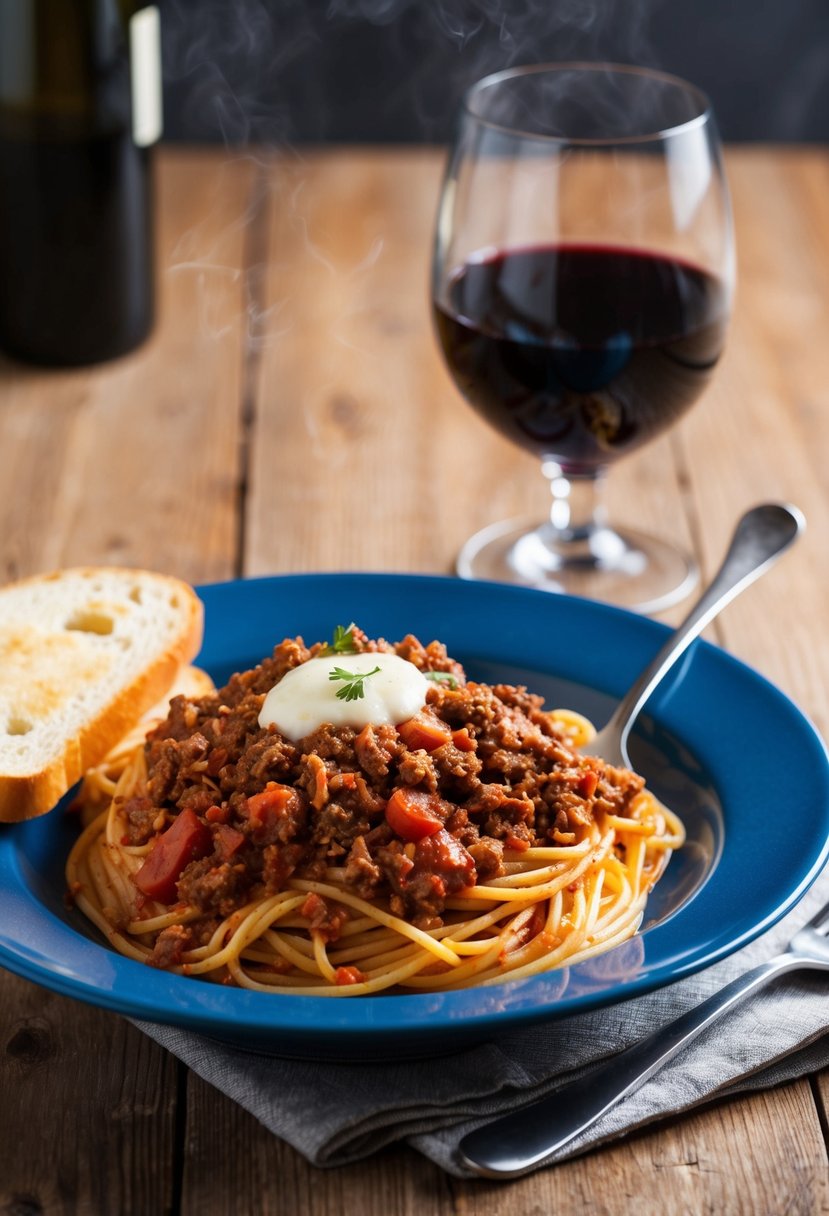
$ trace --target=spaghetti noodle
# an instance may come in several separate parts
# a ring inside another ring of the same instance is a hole
[[[544,711],[541,700],[520,688],[469,683],[441,645],[408,638],[392,649],[426,672],[439,673],[416,724],[332,728],[326,725],[295,744],[256,721],[265,694],[287,671],[321,652],[296,640],[277,646],[273,657],[208,698],[173,700],[169,718],[147,736],[133,736],[87,777],[80,799],[90,820],[69,856],[66,879],[75,902],[117,951],[139,961],[264,992],[324,996],[433,991],[499,983],[586,960],[635,934],[649,892],[685,835],[679,819],[644,788],[641,778],[578,752],[593,733],[588,721],[571,711]],[[355,648],[393,650],[353,630]]]

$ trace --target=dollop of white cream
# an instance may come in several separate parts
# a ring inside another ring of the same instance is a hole
[[[288,671],[267,695],[259,715],[259,726],[275,725],[282,734],[293,741],[303,738],[324,723],[360,729],[367,724],[399,723],[413,717],[425,704],[430,682],[413,664],[391,653],[362,653],[313,658]],[[329,679],[336,667],[366,678],[362,682],[363,695],[353,700],[338,698],[336,694],[346,686],[347,681]],[[380,670],[369,676],[377,666]]]

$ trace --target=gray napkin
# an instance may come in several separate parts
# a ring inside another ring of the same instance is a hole
[[[741,973],[782,950],[793,933],[829,901],[829,868],[793,912],[760,939],[709,969],[668,987],[616,1005],[514,1032],[498,1041],[459,1052],[450,1058],[379,1064],[324,1064],[278,1059],[225,1047],[199,1035],[166,1026],[139,1022],[141,1028],[201,1076],[248,1110],[317,1166],[336,1166],[364,1157],[394,1141],[405,1140],[447,1171],[461,1178],[469,1174],[456,1158],[457,1144],[470,1129],[543,1095],[583,1074],[588,1085],[591,1067],[684,1012]],[[647,1083],[546,1164],[565,1159],[668,1115],[685,1111],[713,1097],[775,1085],[829,1065],[829,976],[814,972],[801,972],[779,979],[707,1031]]]

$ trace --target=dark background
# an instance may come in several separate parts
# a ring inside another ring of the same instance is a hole
[[[284,144],[312,141],[443,142],[448,138],[452,114],[463,89],[484,74],[513,64],[584,58],[653,65],[689,78],[706,90],[713,101],[723,136],[729,140],[829,141],[829,0],[160,0],[163,21],[166,137],[170,139]]]

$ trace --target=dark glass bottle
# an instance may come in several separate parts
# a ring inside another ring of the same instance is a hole
[[[27,361],[48,365],[82,365],[110,359],[136,347],[151,330],[154,309],[151,150],[162,129],[158,7],[138,0],[0,0],[0,350]]]

